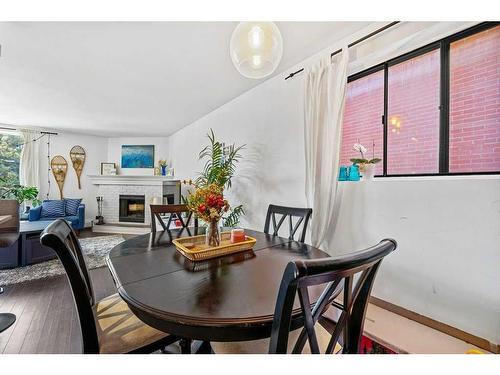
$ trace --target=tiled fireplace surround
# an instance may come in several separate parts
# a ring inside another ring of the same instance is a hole
[[[149,225],[151,220],[149,206],[152,202],[153,198],[157,197],[160,198],[168,194],[174,194],[174,203],[180,203],[180,181],[161,176],[89,176],[93,184],[98,186],[98,195],[103,197],[102,214],[106,223],[113,224],[119,224],[119,195],[145,195],[145,219],[144,224]]]

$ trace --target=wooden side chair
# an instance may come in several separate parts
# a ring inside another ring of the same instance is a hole
[[[298,239],[299,242],[304,242],[306,234],[308,223],[312,214],[312,209],[308,208],[299,208],[280,206],[270,204],[268,208],[264,229],[265,233],[269,234],[270,224],[273,224],[272,234],[277,235],[286,218],[288,217],[289,239],[294,240],[295,235],[302,223],[302,230]],[[293,218],[298,218],[297,222],[293,225]],[[282,216],[277,220],[276,216],[277,214]]]
[[[253,341],[248,343],[211,343],[215,353],[273,353],[283,354],[290,352],[294,354],[307,353],[318,354],[322,352],[326,354],[339,353],[359,353],[366,311],[371,290],[382,259],[397,248],[396,240],[386,239],[376,245],[366,249],[342,256],[311,260],[298,260],[289,263],[284,271],[276,303],[270,339]],[[310,288],[325,285],[316,303],[311,308],[310,295]],[[290,333],[292,317],[296,318],[299,313],[305,323],[302,327]],[[340,313],[336,322],[324,318],[323,314],[332,306]],[[293,306],[297,298],[300,304],[300,312]],[[342,303],[335,299],[343,291]]]
[[[112,295],[99,301],[95,300],[92,284],[82,251],[74,231],[66,221],[59,219],[53,222],[42,232],[40,241],[44,245],[50,247],[55,251],[65,270],[73,295],[78,314],[83,342],[83,352],[96,354],[129,353],[146,353],[163,349],[179,339],[174,336],[169,335],[145,324],[135,316],[118,294]]]
[[[170,225],[173,220],[180,220],[182,228],[187,228],[190,224],[190,222],[193,217],[193,213],[188,209],[187,205],[183,204],[172,204],[168,205],[150,205],[151,217],[151,230],[154,235],[156,232],[156,222],[157,220],[165,231],[170,229]],[[169,218],[166,224],[161,216],[163,214],[169,214]],[[194,227],[198,229],[198,221],[197,217],[194,217]],[[182,213],[187,213],[187,217],[183,220]]]

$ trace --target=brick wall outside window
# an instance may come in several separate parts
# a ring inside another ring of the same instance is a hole
[[[450,44],[450,93],[449,172],[500,172],[500,25],[473,35]],[[387,174],[439,173],[439,169],[440,95],[440,49],[432,51],[389,67],[388,72],[388,115]],[[381,123],[384,97],[384,72],[382,70],[348,83],[341,149],[341,165],[350,165],[349,159],[360,155],[351,148],[358,141],[368,149],[368,158],[372,157],[372,141],[375,141],[375,156],[383,159],[383,128]],[[376,174],[382,174],[383,166],[380,162],[376,169]]]
[[[450,172],[500,171],[500,26],[498,26],[450,44],[450,141],[449,168]]]
[[[340,165],[351,165],[350,158],[359,158],[360,154],[353,150],[353,145],[358,142],[364,145],[368,150],[368,155],[364,156],[371,159],[373,155],[372,142],[375,141],[375,157],[383,158],[383,130],[382,117],[384,110],[384,72],[380,71],[363,78],[348,83],[346,98],[343,126]],[[376,167],[375,174],[383,174],[383,166],[381,161]]]
[[[439,132],[440,68],[440,50],[435,50],[390,67],[388,73],[388,130],[387,153],[387,174],[393,174],[437,173],[439,169]]]

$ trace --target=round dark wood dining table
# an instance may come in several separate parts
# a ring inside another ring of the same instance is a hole
[[[270,337],[275,305],[283,272],[289,262],[296,259],[310,259],[328,257],[323,251],[295,241],[250,230],[244,232],[257,240],[253,250],[198,262],[190,261],[177,251],[172,243],[172,239],[203,233],[205,228],[166,231],[142,235],[125,241],[113,248],[107,258],[107,262],[119,293],[137,317],[151,326],[167,333],[188,339],[208,341],[244,341]],[[292,330],[302,325],[299,303],[297,299],[292,322]],[[311,303],[315,302],[321,291],[311,293]]]

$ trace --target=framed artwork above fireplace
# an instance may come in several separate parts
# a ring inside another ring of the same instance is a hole
[[[121,168],[154,168],[154,145],[121,145]]]

